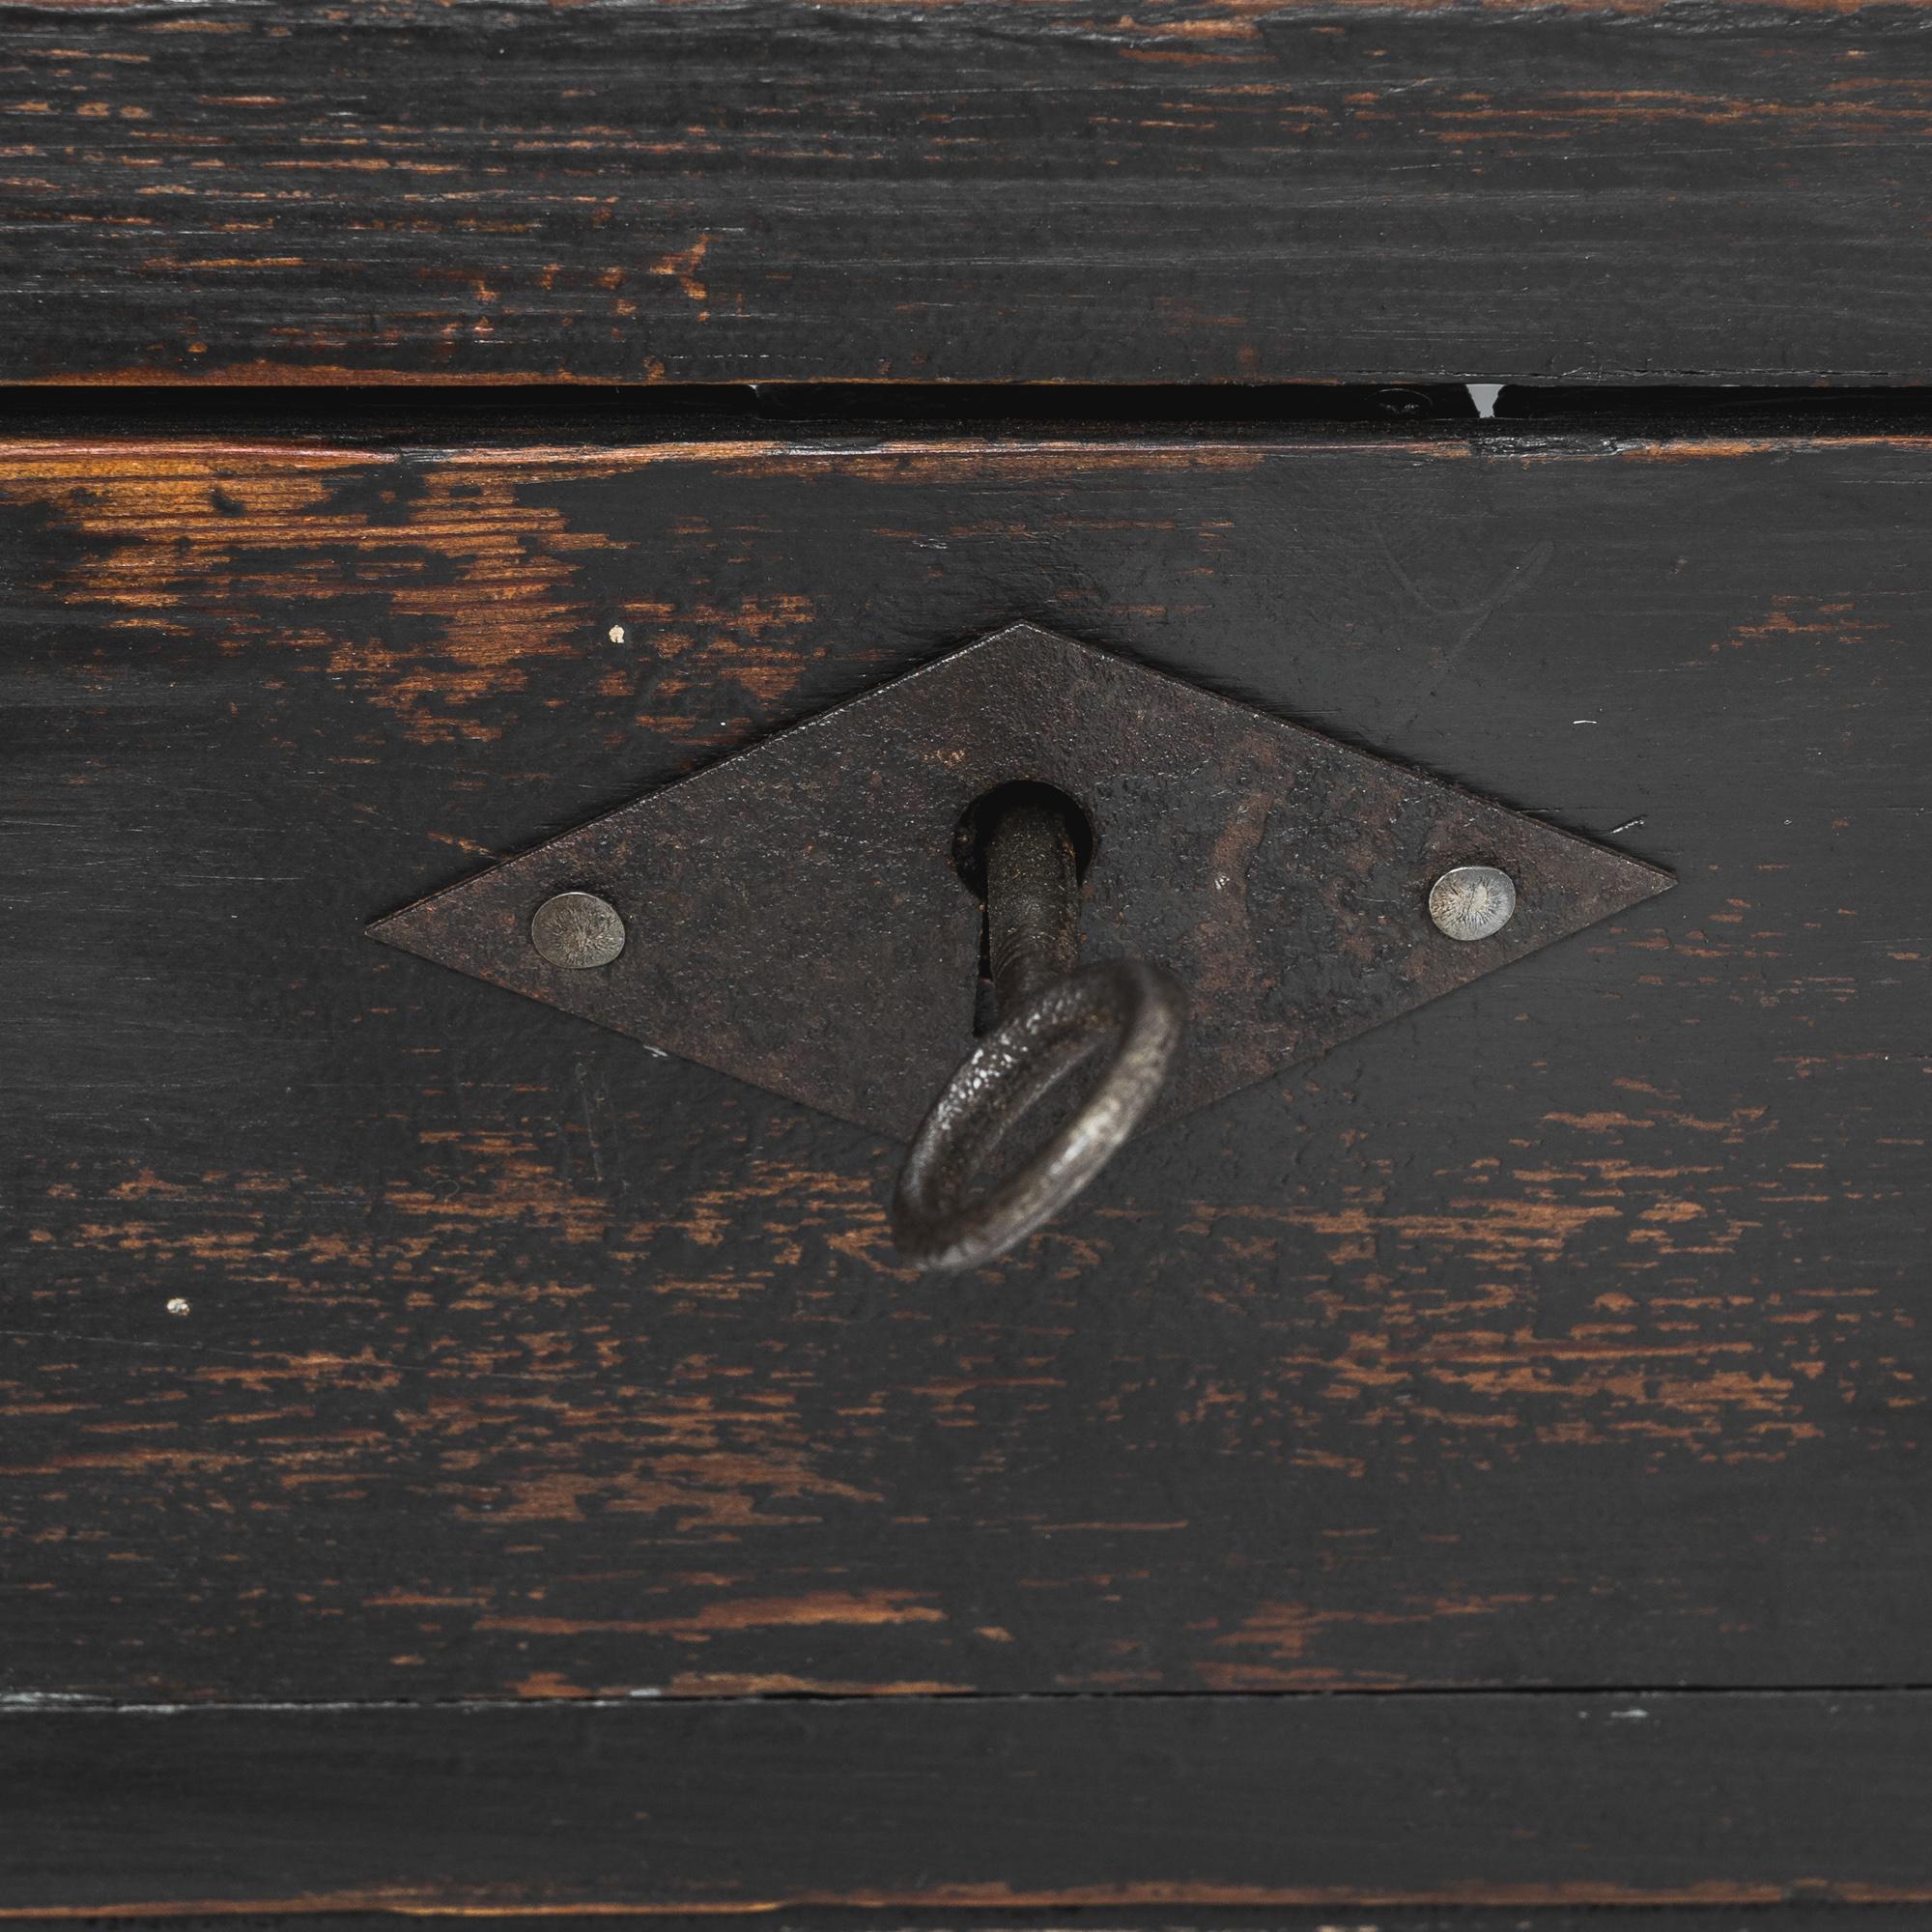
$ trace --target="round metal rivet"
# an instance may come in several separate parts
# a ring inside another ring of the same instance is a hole
[[[530,939],[536,951],[550,964],[582,971],[608,965],[622,953],[627,931],[620,914],[606,899],[585,892],[572,891],[550,897],[537,909],[530,922]]]
[[[1516,889],[1509,875],[1493,867],[1477,865],[1453,867],[1435,880],[1429,893],[1428,908],[1432,921],[1442,933],[1456,941],[1476,941],[1495,935],[1509,923],[1516,909]]]

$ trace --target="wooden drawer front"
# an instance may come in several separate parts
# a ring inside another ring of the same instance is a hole
[[[1069,0],[696,4],[639,0],[587,7],[404,0],[322,9],[299,0],[212,0],[190,7],[91,3],[9,9],[0,42],[0,380],[1384,382],[1396,378],[1924,382],[1932,278],[1923,5],[1485,6],[1184,0],[1108,14]]]
[[[1921,849],[1932,556],[1922,538],[1932,445],[1913,440],[1491,441],[947,441],[372,452],[294,446],[14,444],[0,453],[9,922],[7,1151],[18,1206],[6,1364],[9,1686],[29,1693],[175,1699],[1914,1683],[1924,1673],[1925,876]],[[954,1281],[897,1267],[881,1213],[897,1150],[875,1137],[363,939],[372,916],[1017,616],[1088,638],[1619,844],[1681,874],[1675,893],[1132,1146],[1084,1203],[1006,1264]]]

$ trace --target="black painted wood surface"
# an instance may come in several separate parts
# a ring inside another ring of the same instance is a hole
[[[911,440],[867,451],[777,441],[530,450],[42,441],[0,448],[7,1225],[0,1665],[10,1694],[155,1701],[1525,1686],[1889,1686],[1925,1683],[1926,718],[1932,695],[1932,442],[1914,437],[1698,439],[1445,434],[1406,439]],[[1009,1263],[962,1281],[918,1281],[895,1267],[882,1218],[895,1147],[363,939],[369,917],[1018,616],[1110,645],[1671,867],[1679,891],[1130,1148],[1084,1205]]]
[[[1926,1913],[1918,1903],[1846,1903],[1827,1889],[1797,1889],[1774,1901],[1675,1907],[1608,1905],[1362,1905],[1346,1900],[1320,1907],[1290,1905],[1221,1907],[1187,1905],[1148,1908],[1035,1907],[1008,1909],[842,1907],[780,1908],[755,1915],[761,1932],[1067,1932],[1069,1909],[1091,1932],[1919,1932]],[[411,1907],[406,1913],[329,1906],[323,1915],[298,1905],[293,1909],[225,1909],[213,1915],[172,1911],[103,1915],[32,1907],[7,1913],[8,1923],[26,1932],[94,1920],[218,1927],[220,1932],[312,1932],[326,1918],[327,1932],[397,1932],[399,1918],[407,1918],[408,1932],[453,1932],[473,1925],[475,1915],[459,1905]],[[612,1918],[648,1926],[648,1932],[721,1932],[718,1913],[712,1909],[564,1907],[492,1908],[492,1932],[611,1932]]]
[[[66,1713],[0,1721],[0,1766],[19,1833],[0,1871],[0,1902],[46,1910],[432,1907],[1065,1907],[1474,1904],[1771,1906],[1785,1900],[1932,1906],[1932,1694],[1785,1695],[982,1699],[889,1699],[419,1712],[212,1711],[148,1719]]]
[[[1778,6],[1747,0],[1473,7],[1176,0],[1123,14],[1060,0],[940,0],[914,5],[603,0],[593,7],[391,0],[322,8],[295,0],[49,0],[0,14],[0,380],[997,381],[1925,380],[1932,252],[1926,5]]]

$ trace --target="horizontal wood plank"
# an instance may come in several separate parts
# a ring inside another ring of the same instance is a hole
[[[859,1691],[1924,1683],[1932,1492],[1925,1449],[1925,723],[1932,714],[1932,444],[1914,438],[1670,440],[1527,434],[1366,440],[814,442],[503,450],[47,442],[0,448],[0,681],[8,1303],[0,1344],[0,1667],[11,1691],[172,1700]],[[962,1281],[916,1280],[895,1266],[881,1211],[899,1151],[876,1138],[365,940],[369,918],[989,629],[1022,616],[1106,644],[1667,865],[1679,891],[1129,1148],[1087,1201],[1007,1263]]]
[[[757,1911],[803,1905],[888,1908],[1478,1904],[1775,1905],[1783,1900],[1932,1904],[1932,1694],[1439,1696],[779,1702],[419,1712],[375,1710],[9,1715],[0,1724],[0,1777],[11,1833],[0,1859],[0,1905],[18,1911],[651,1907]]]
[[[1917,1904],[1846,1903],[1826,1892],[1794,1891],[1773,1902],[1686,1906],[1435,1905],[1076,1908],[1083,1932],[1922,1932],[1925,1908]],[[757,1915],[759,1932],[1069,1932],[1065,1909],[868,1908],[859,1911],[830,1906],[776,1909]],[[640,1907],[574,1908],[491,1909],[491,1932],[616,1932],[627,1923],[640,1932],[724,1932],[716,1910]],[[223,1908],[217,1932],[305,1932],[317,1923],[316,1914],[298,1909]],[[397,1932],[397,1915],[381,1909],[328,1908],[328,1932]],[[407,1932],[473,1932],[476,1915],[463,1910],[412,1907]],[[96,1915],[36,1912],[5,1914],[14,1928],[67,1926]],[[179,1924],[196,1914],[134,1914],[158,1924]],[[116,1915],[111,1922],[127,1924],[129,1915]]]
[[[1073,1908],[1087,1932],[1920,1932],[1926,1910],[1921,1904],[1857,1902],[1804,1888],[1772,1900],[1717,1906],[1525,1905],[1270,1905],[1259,1907]],[[1065,1908],[1038,1907],[1009,1909],[776,1908],[756,1915],[763,1932],[1066,1932]],[[20,1932],[90,1921],[179,1925],[213,1918],[221,1932],[304,1932],[326,1916],[330,1932],[396,1932],[398,1914],[385,1909],[328,1907],[323,1916],[298,1905],[267,1908],[226,1907],[216,1915],[149,1909],[116,1913],[0,1908],[0,1918]],[[492,1907],[492,1932],[611,1932],[629,1923],[641,1932],[722,1932],[716,1908],[597,1906]],[[418,1906],[408,1909],[409,1932],[469,1932],[478,1915],[469,1909]]]
[[[1125,14],[1063,0],[703,4],[659,0],[535,8],[499,1],[90,0],[6,8],[0,48],[0,379],[53,381],[848,381],[1925,380],[1932,267],[1927,5],[1779,6],[1745,0],[1464,7],[1173,0]]]

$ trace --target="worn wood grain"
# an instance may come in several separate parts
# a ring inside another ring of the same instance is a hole
[[[1927,1179],[1925,721],[1932,698],[1932,442],[1914,437],[1669,439],[1445,434],[1411,438],[749,443],[512,450],[41,441],[0,448],[0,691],[8,1296],[0,1351],[0,1672],[15,1695],[192,1699],[1559,1685],[1879,1685],[1927,1682],[1924,1225]],[[878,1139],[364,940],[368,918],[992,627],[1020,616],[1103,643],[1617,843],[1680,874],[1677,893],[1132,1147],[1079,1209],[1005,1264],[961,1281],[913,1280],[895,1265],[881,1210],[898,1151]]]
[[[760,1912],[757,1921],[770,1932],[1075,1932],[1076,1927],[1100,1932],[1920,1932],[1925,1908],[1916,1904],[1857,1902],[1796,1890],[1773,1901],[1713,1906],[1355,1905],[1126,1909],[1032,1907],[1006,1911],[822,1907]],[[720,1932],[718,1910],[608,1906],[594,1907],[496,1907],[483,1915],[462,1908],[414,1907],[402,1916],[384,1909],[224,1908],[218,1912],[0,1910],[14,1932],[146,1923],[216,1932],[308,1932],[325,1918],[331,1932],[396,1932],[398,1918],[406,1916],[411,1932],[472,1932],[478,1916],[488,1916],[494,1932],[614,1932],[627,1924],[642,1932]]]
[[[64,381],[1224,381],[1448,379],[1924,381],[1932,244],[1921,212],[1932,191],[1932,7],[1719,0],[1577,0],[1565,6],[1171,0],[1124,14],[1065,0],[615,1],[551,7],[485,0],[109,0],[0,9],[0,379]]]
[[[1524,1906],[1277,1906],[1227,1909],[1181,1908],[1067,1912],[1047,1907],[1001,1912],[920,1909],[910,1914],[874,1907],[859,1913],[837,1907],[780,1910],[758,1916],[761,1932],[1920,1932],[1924,1909],[1916,1905],[1847,1904],[1799,1896],[1763,1904],[1632,1908]],[[670,1909],[531,1910],[508,1908],[491,1912],[492,1932],[616,1932],[628,1922],[641,1932],[720,1932],[719,1914]],[[168,1914],[169,1924],[216,1927],[216,1932],[308,1932],[318,1921],[311,1912],[234,1910],[214,1915]],[[29,1913],[7,1915],[16,1932],[87,1923],[126,1926],[127,1915]],[[396,1932],[396,1916],[387,1912],[329,1910],[328,1932]],[[409,1932],[474,1932],[474,1914],[425,1909],[409,1913]]]
[[[1932,1902],[1932,1694],[1459,1696],[863,1700],[447,1711],[206,1711],[160,1718],[66,1712],[0,1720],[0,1768],[17,1830],[0,1862],[0,1907],[28,1912],[645,1907],[763,1913],[793,1906],[1131,1908],[1675,1905],[1770,1908],[1785,1900],[1918,1906]]]

